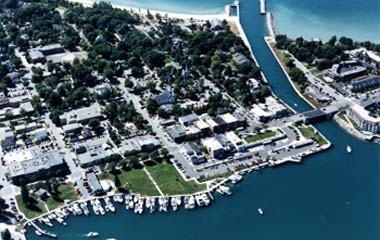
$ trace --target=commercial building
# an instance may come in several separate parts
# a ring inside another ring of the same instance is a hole
[[[202,145],[206,147],[208,152],[212,158],[217,159],[223,159],[225,156],[225,150],[223,145],[215,138],[207,138],[203,140],[202,141]]]
[[[189,143],[187,143],[183,144],[182,149],[183,147],[183,151],[187,158],[194,164],[200,164],[206,162],[206,160],[201,150],[195,143],[191,142]]]
[[[3,158],[4,164],[8,166],[10,176],[14,182],[18,182],[21,178],[26,181],[31,181],[31,179],[37,179],[41,177],[45,178],[51,175],[60,175],[66,173],[68,169],[66,164],[64,160],[57,150],[51,150],[46,152],[36,148],[36,149],[23,150],[23,151],[7,153]]]
[[[228,140],[234,145],[235,149],[239,152],[246,152],[247,150],[247,149],[245,145],[241,139],[241,138],[237,136],[234,132],[230,131],[232,132],[228,132],[225,134]]]
[[[287,115],[287,109],[281,104],[274,98],[274,97],[270,96],[266,98],[265,99],[265,103],[260,103],[253,105],[252,109],[250,110],[253,114],[255,118],[259,121],[263,122],[267,122],[273,119],[280,118]]]

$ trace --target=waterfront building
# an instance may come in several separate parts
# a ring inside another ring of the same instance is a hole
[[[267,122],[273,119],[279,118],[287,115],[287,109],[281,104],[274,98],[275,97],[270,96],[266,98],[265,99],[265,103],[260,103],[253,105],[251,111],[256,119],[259,121],[263,122]]]
[[[347,114],[364,132],[375,133],[380,133],[380,117],[372,115],[368,110],[362,106],[358,104],[356,104],[352,106],[347,110]]]

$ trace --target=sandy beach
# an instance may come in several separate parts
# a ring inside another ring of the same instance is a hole
[[[141,8],[137,8],[112,4],[113,7],[117,8],[134,12],[140,14],[147,14],[147,10],[153,15],[157,14],[157,13],[163,16],[166,16],[170,18],[188,19],[203,20],[207,20],[218,19],[222,20],[224,19],[229,21],[234,19],[234,17],[230,17],[224,12],[220,14],[192,14],[176,13],[172,12],[160,11]],[[91,6],[95,3],[94,2],[89,0],[67,0],[70,2],[74,2],[81,3],[83,6],[88,7],[93,7]]]

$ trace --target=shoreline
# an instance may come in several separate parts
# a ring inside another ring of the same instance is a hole
[[[133,13],[141,14],[146,15],[148,10],[152,15],[158,14],[172,18],[186,19],[205,20],[219,19],[221,20],[225,19],[226,20],[233,20],[233,17],[228,16],[226,12],[224,10],[219,14],[206,14],[208,13],[202,14],[180,13],[158,10],[152,10],[148,8],[140,8],[121,5],[111,3],[112,6],[119,9],[129,11]],[[90,0],[67,0],[68,2],[81,4],[85,7],[91,7],[98,2],[94,2]]]

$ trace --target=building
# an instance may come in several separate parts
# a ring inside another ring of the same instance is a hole
[[[241,139],[241,138],[237,136],[234,132],[230,131],[232,132],[227,132],[225,135],[230,142],[234,145],[235,149],[239,152],[246,152],[247,150],[246,146],[245,145]]]
[[[91,171],[86,173],[86,177],[93,194],[96,195],[103,193],[103,189],[97,176],[94,172]]]
[[[106,143],[100,143],[100,144],[96,141],[94,142],[88,142],[82,145],[77,146],[76,149],[85,147],[85,151],[77,151],[77,158],[80,166],[83,167],[87,167],[98,164],[106,159],[106,158],[117,154],[116,149],[113,148]]]
[[[350,92],[355,93],[366,91],[376,88],[379,88],[380,86],[380,77],[369,77],[371,78],[367,78],[351,82],[347,87]]]
[[[367,68],[362,66],[361,66],[359,62],[355,60],[351,60],[349,61],[344,61],[338,64],[334,64],[331,68],[331,69],[327,70],[326,74],[330,77],[336,80],[345,81],[350,80],[363,75],[367,73]]]
[[[186,138],[186,131],[184,127],[182,125],[176,124],[177,125],[170,126],[166,129],[169,135],[173,140],[174,141],[178,143],[184,141]]]
[[[260,103],[253,105],[252,109],[250,110],[253,114],[255,118],[259,121],[263,122],[267,122],[273,119],[280,118],[287,115],[287,109],[281,104],[274,98],[274,97],[270,96],[266,98],[265,99],[265,103]]]
[[[167,90],[154,97],[154,99],[159,106],[167,104],[174,104],[175,102],[175,98],[172,92]]]
[[[80,133],[82,129],[82,125],[77,123],[73,123],[71,124],[65,125],[62,127],[64,135],[67,136],[68,136]]]
[[[206,162],[206,160],[201,150],[195,143],[191,142],[190,143],[186,143],[182,145],[182,147],[183,151],[186,156],[192,163],[196,165],[199,164]]]
[[[8,128],[2,128],[0,132],[0,136],[1,146],[4,148],[12,148],[15,144],[15,140],[16,138],[14,134],[11,130],[11,129],[7,127]]]
[[[321,93],[316,87],[312,86],[307,88],[308,93],[311,98],[315,99],[320,103],[327,103],[331,101],[330,97],[327,96]]]
[[[51,44],[49,45],[48,45],[38,48],[39,51],[43,53],[43,55],[47,56],[50,55],[56,54],[63,53],[65,52],[63,46],[60,44]]]
[[[18,134],[27,133],[33,131],[37,129],[37,124],[36,122],[32,122],[30,123],[18,125],[15,126],[15,133]]]
[[[362,130],[362,131],[375,134],[380,133],[380,117],[372,115],[368,110],[362,106],[358,104],[356,104],[352,106],[347,110],[347,114]]]
[[[8,167],[10,176],[15,183],[18,183],[20,179],[27,181],[32,181],[31,179],[47,178],[51,175],[61,175],[67,173],[68,168],[64,160],[60,154],[58,150],[51,150],[46,152],[39,149],[23,150],[23,151],[7,153],[4,157],[3,161]]]
[[[261,89],[261,84],[259,80],[253,78],[249,78],[251,79],[248,79],[247,84],[251,93],[254,94],[260,91]]]
[[[223,159],[225,156],[225,150],[223,145],[215,138],[207,138],[202,140],[202,144],[207,150],[210,155],[213,159]]]
[[[89,107],[86,107],[71,111],[70,113],[67,113],[67,121],[69,124],[73,123],[77,123],[86,124],[92,119],[97,119],[102,120],[104,117],[101,111],[99,104],[95,103]]]
[[[47,60],[46,59],[44,55],[40,50],[36,49],[29,49],[28,51],[28,55],[31,63],[35,64],[39,63],[43,63]]]
[[[245,56],[241,53],[236,53],[234,54],[233,55],[233,59],[236,63],[238,65],[251,64],[250,60]]]
[[[199,116],[194,113],[181,117],[178,118],[178,122],[184,126],[188,126],[199,120]]]

